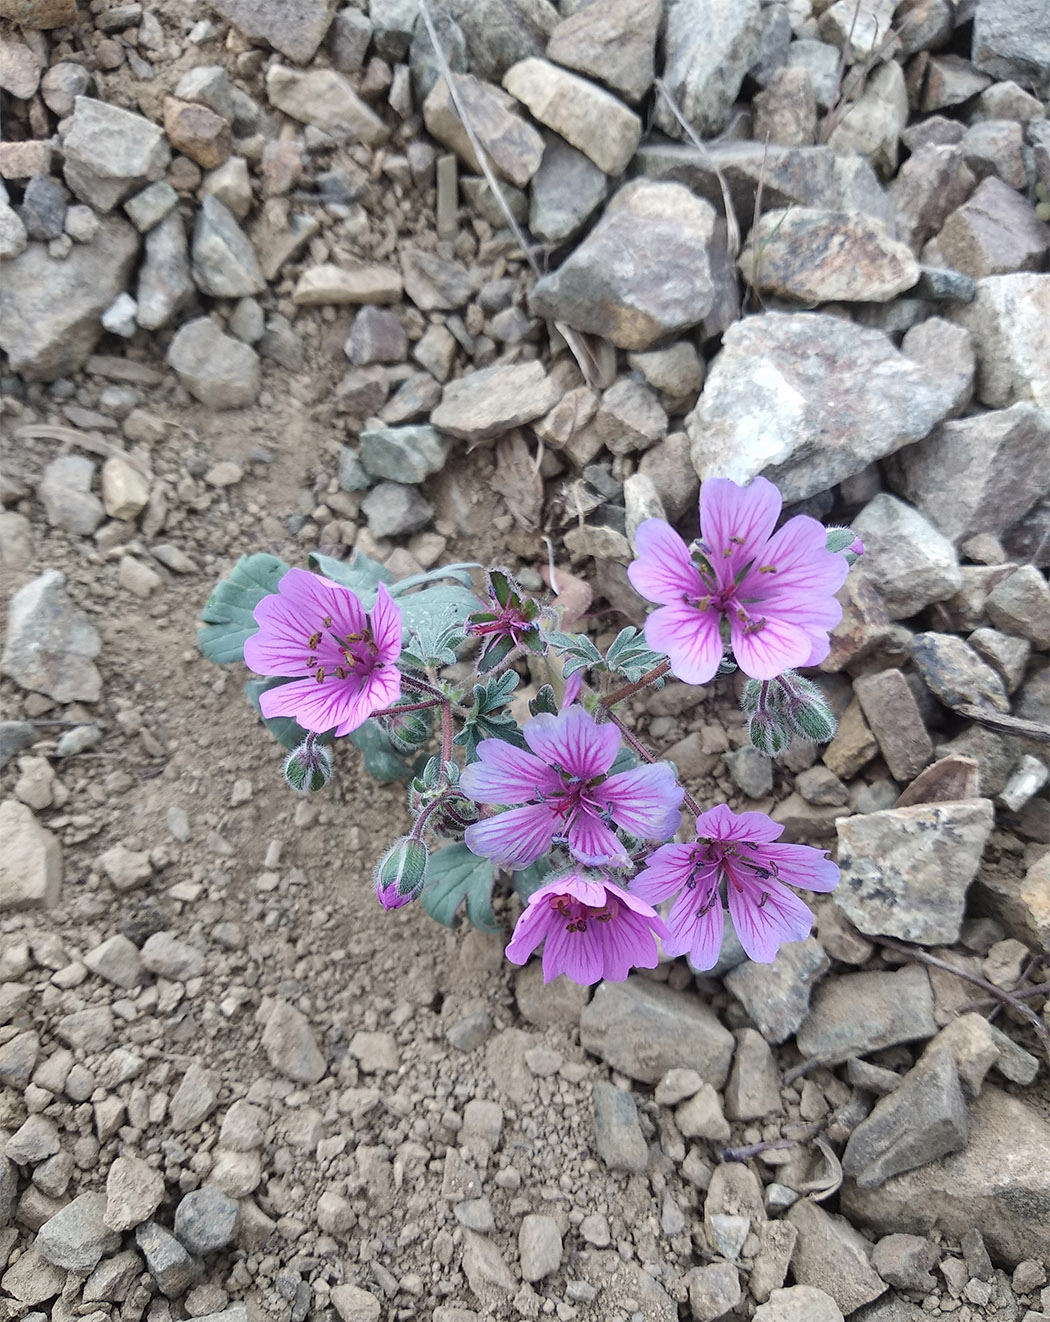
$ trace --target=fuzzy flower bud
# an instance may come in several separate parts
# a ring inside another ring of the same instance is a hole
[[[825,743],[833,738],[837,729],[837,722],[826,699],[817,685],[789,670],[772,683],[776,691],[772,704],[788,727],[803,738],[812,742]]]
[[[333,772],[333,760],[330,748],[317,742],[311,736],[288,755],[283,764],[283,773],[286,783],[295,791],[305,794],[322,789],[330,782]]]
[[[425,745],[430,737],[432,728],[431,716],[429,710],[421,710],[398,713],[395,707],[394,712],[383,718],[383,724],[391,744],[397,753],[407,756],[415,753]]]
[[[826,549],[832,553],[842,555],[851,567],[864,552],[863,541],[848,527],[831,527],[826,530]]]
[[[417,899],[425,885],[428,856],[427,846],[421,841],[405,835],[399,839],[390,847],[377,866],[375,873],[376,896],[386,910],[400,908]]]

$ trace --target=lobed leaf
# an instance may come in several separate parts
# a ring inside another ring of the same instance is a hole
[[[459,922],[457,911],[465,901],[467,919],[480,930],[489,934],[499,932],[499,926],[492,908],[491,899],[496,870],[490,860],[474,854],[462,843],[453,843],[430,854],[426,885],[419,901],[430,916],[447,927],[456,927]]]
[[[228,578],[220,581],[213,590],[201,613],[200,619],[203,626],[198,630],[197,641],[203,656],[218,664],[229,664],[243,660],[244,642],[259,629],[253,613],[258,603],[265,597],[274,593],[289,566],[277,557],[264,553],[256,553],[239,559]]]

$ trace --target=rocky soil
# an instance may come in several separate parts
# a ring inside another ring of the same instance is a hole
[[[7,603],[0,713],[0,1315],[20,1319],[405,1322],[556,1317],[562,1321],[1043,1322],[1050,1316],[1050,771],[1050,460],[1050,26],[1027,0],[496,0],[360,0],[197,0],[194,4],[0,0],[1,586]],[[378,909],[370,867],[402,818],[402,788],[372,783],[349,747],[327,794],[300,802],[279,783],[279,754],[239,692],[243,674],[209,667],[194,647],[194,622],[211,587],[242,551],[373,555],[402,576],[453,558],[503,563],[601,639],[645,614],[624,573],[638,522],[662,514],[693,536],[699,478],[776,479],[791,509],[851,523],[866,543],[820,680],[841,721],[829,747],[795,747],[772,765],[748,746],[731,678],[700,691],[674,684],[635,703],[635,728],[675,763],[696,798],[769,811],[793,838],[834,850],[844,875],[809,938],[757,967],[730,943],[710,976],[677,961],[590,992],[505,964],[502,939]]]

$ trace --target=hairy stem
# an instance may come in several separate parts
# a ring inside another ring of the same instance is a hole
[[[644,761],[651,764],[660,760],[633,733],[621,718],[613,711],[606,709],[605,714],[606,718],[618,727],[625,740]],[[683,804],[694,816],[700,816],[702,811],[694,799],[683,786],[684,795]]]
[[[624,686],[603,697],[599,700],[599,705],[607,711],[620,702],[625,700],[662,678],[670,671],[670,659],[665,659],[638,680]]]

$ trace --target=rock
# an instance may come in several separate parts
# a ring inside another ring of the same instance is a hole
[[[101,695],[101,678],[93,662],[102,647],[99,635],[87,618],[72,605],[64,590],[64,576],[58,571],[49,569],[17,590],[11,599],[8,612],[7,637],[0,665],[0,669],[24,689],[43,693],[61,703],[96,702]]]
[[[93,973],[116,986],[129,990],[136,988],[143,982],[143,968],[139,950],[127,936],[118,933],[94,948],[83,956],[84,965]]]
[[[266,89],[271,105],[304,124],[312,125],[337,139],[351,139],[373,148],[385,141],[389,132],[381,120],[358,95],[349,79],[333,70],[318,68],[305,73],[274,63],[266,72]]]
[[[173,981],[187,981],[201,976],[205,970],[204,957],[196,947],[177,939],[171,931],[159,931],[151,934],[141,948],[142,967],[155,974]]]
[[[929,238],[938,233],[948,215],[964,203],[975,187],[976,179],[967,165],[961,147],[948,143],[930,143],[916,147],[887,187],[896,212],[898,236],[918,252]]]
[[[342,1322],[379,1322],[382,1310],[381,1302],[370,1292],[354,1285],[337,1285],[330,1292],[331,1303]]]
[[[622,174],[634,153],[641,135],[641,120],[617,99],[593,83],[544,60],[530,57],[512,66],[502,78],[504,88],[528,107],[534,117],[583,153],[606,174],[616,176]]]
[[[813,1008],[797,1033],[798,1047],[805,1059],[818,1058],[832,1066],[857,1055],[865,1055],[899,1043],[932,1038],[937,1030],[933,1015],[933,997],[926,969],[916,965],[907,965],[896,972],[876,972],[852,974],[821,983],[815,991]]]
[[[691,1315],[698,1322],[714,1322],[727,1316],[740,1302],[742,1295],[739,1274],[735,1266],[728,1262],[717,1262],[692,1269],[687,1275]]]
[[[173,211],[149,231],[145,238],[145,257],[140,269],[136,294],[137,307],[136,320],[143,329],[156,330],[169,324],[192,304],[196,290],[190,263],[186,234],[181,217]]]
[[[444,389],[441,402],[431,415],[432,426],[451,435],[474,443],[493,438],[546,412],[557,402],[561,392],[553,379],[548,377],[538,360],[523,363],[499,364],[469,373],[448,383]]]
[[[144,117],[111,104],[84,96],[77,96],[72,118],[62,143],[65,160],[64,179],[76,196],[99,211],[108,212],[133,192],[162,177],[170,161],[170,149],[160,128]]]
[[[395,428],[383,428],[364,431],[360,436],[360,458],[366,472],[373,477],[412,484],[422,483],[429,475],[439,472],[444,466],[448,451],[448,442],[432,427],[420,425]]]
[[[798,1239],[792,1259],[792,1272],[798,1284],[812,1286],[829,1294],[844,1314],[848,1314],[879,1297],[887,1287],[870,1266],[870,1244],[844,1217],[831,1215],[816,1203],[803,1199],[791,1208],[784,1219],[798,1230]]]
[[[771,760],[753,746],[747,745],[724,755],[724,760],[736,784],[748,799],[760,800],[773,791],[773,773]]]
[[[970,1136],[967,1148],[929,1165],[892,1177],[877,1189],[863,1190],[850,1183],[843,1187],[842,1200],[845,1213],[881,1234],[893,1232],[926,1235],[936,1228],[941,1234],[958,1237],[977,1227],[994,1257],[1012,1266],[1029,1257],[1044,1258],[1050,1239],[1050,1171],[1044,1157],[1050,1143],[1050,1125],[1031,1106],[988,1085],[970,1109]]]
[[[747,71],[755,60],[762,32],[762,19],[758,0],[677,0],[668,8],[664,35],[665,53],[664,79],[675,102],[688,122],[701,138],[714,137],[724,128]],[[684,136],[680,125],[661,97],[657,105],[656,123],[662,131],[675,138]]]
[[[54,1120],[38,1114],[31,1114],[15,1132],[5,1141],[4,1152],[7,1159],[21,1166],[34,1166],[59,1152],[62,1143]]]
[[[312,59],[332,22],[332,7],[328,0],[216,0],[213,8],[233,24],[250,40],[262,40],[296,63],[306,63]]]
[[[562,1254],[562,1237],[556,1220],[552,1216],[529,1214],[523,1218],[519,1233],[519,1253],[523,1280],[530,1282],[539,1281],[556,1271],[560,1265]]]
[[[912,1235],[891,1234],[879,1240],[872,1253],[872,1265],[881,1277],[889,1284],[899,1289],[931,1293],[938,1285],[931,1273],[932,1268],[937,1265],[940,1257],[940,1250],[926,1238]]]
[[[1050,241],[1050,228],[1038,219],[1033,206],[1014,189],[995,176],[985,178],[967,201],[947,217],[938,237],[939,247],[949,265],[975,278],[1022,271],[1039,271],[1044,264]]]
[[[104,1218],[108,1197],[103,1192],[87,1192],[79,1195],[54,1214],[39,1228],[35,1243],[36,1250],[46,1261],[69,1271],[86,1274],[94,1270],[103,1254],[112,1252],[120,1246],[120,1235],[105,1225]]]
[[[865,721],[858,701],[853,698],[840,720],[836,735],[825,752],[823,760],[830,771],[844,780],[849,780],[878,754],[878,745]]]
[[[30,244],[4,267],[4,279],[0,284],[0,347],[8,353],[10,369],[31,381],[50,381],[74,374],[87,360],[102,333],[101,315],[127,286],[138,250],[138,234],[130,224],[118,218],[103,218],[94,240],[75,245],[63,261],[55,261],[42,244]]]
[[[607,176],[583,154],[556,134],[548,132],[544,136],[545,145],[542,159],[531,183],[528,224],[530,231],[537,237],[553,244],[560,244],[576,236],[605,199],[607,190]]]
[[[830,653],[820,667],[822,671],[835,673],[887,646],[893,637],[889,616],[880,594],[860,566],[856,566],[836,595],[843,609],[842,619],[830,632]]]
[[[716,1143],[728,1143],[731,1136],[731,1129],[724,1115],[720,1096],[709,1083],[704,1083],[676,1109],[675,1122],[683,1138],[700,1138]],[[681,1071],[668,1071],[673,1074]]]
[[[919,708],[902,672],[896,668],[856,677],[853,689],[893,779],[905,782],[912,780],[933,759],[933,745],[925,729]]]
[[[114,1231],[121,1232],[132,1229],[153,1215],[164,1196],[165,1186],[163,1175],[142,1159],[131,1156],[119,1156],[109,1170],[106,1185],[106,1205],[103,1219],[105,1226]]]
[[[136,1227],[135,1241],[160,1292],[168,1298],[176,1298],[185,1292],[193,1281],[200,1269],[184,1248],[170,1231],[154,1221],[147,1221]]]
[[[366,305],[355,316],[343,351],[354,365],[366,365],[379,362],[390,363],[404,362],[408,355],[408,340],[402,324],[395,313],[379,307]]]
[[[919,265],[905,244],[895,240],[881,221],[861,214],[801,208],[766,211],[750,234],[737,263],[745,281],[761,292],[808,304],[837,301],[886,302],[914,286],[919,276]]]
[[[55,1266],[42,1257],[34,1246],[30,1246],[4,1273],[0,1285],[10,1298],[25,1306],[45,1303],[61,1293],[66,1276],[62,1268]],[[37,1318],[43,1318],[46,1314],[38,1313]],[[33,1314],[23,1313],[29,1318]]]
[[[1043,575],[1032,565],[1023,565],[993,588],[987,599],[986,608],[993,624],[1004,633],[1027,639],[1039,650],[1050,650],[1050,590]]]
[[[238,298],[263,292],[266,285],[251,243],[228,208],[213,195],[203,197],[195,220],[192,243],[192,270],[194,281],[202,292],[219,298]]]
[[[955,544],[983,531],[999,535],[1017,521],[1050,483],[1050,474],[1044,461],[1050,441],[1050,427],[1044,414],[1029,403],[1019,402],[1008,408],[944,422],[920,445],[905,447],[892,458],[887,469],[892,488],[917,507]]]
[[[862,95],[850,105],[850,113],[839,117],[828,138],[828,144],[836,151],[843,154],[856,153],[867,158],[883,178],[893,177],[897,170],[899,137],[908,120],[908,101],[904,75],[899,63],[891,60],[878,66],[866,82]]]
[[[218,1100],[218,1081],[212,1073],[202,1068],[197,1062],[193,1062],[187,1069],[171,1101],[169,1112],[169,1121],[173,1132],[180,1133],[196,1130],[214,1110]]]
[[[762,472],[778,485],[786,502],[802,500],[861,471],[867,464],[927,435],[952,407],[952,395],[945,385],[898,351],[884,333],[852,324],[827,314],[766,312],[737,322],[726,331],[722,349],[712,363],[696,409],[685,419],[698,476],[727,476],[742,484]]]
[[[476,173],[481,173],[481,166],[453,100],[453,92],[462,104],[477,138],[487,153],[495,174],[519,187],[525,187],[539,168],[544,149],[543,140],[537,130],[515,111],[513,99],[500,90],[469,74],[452,74],[452,90],[444,77],[437,78],[423,105],[424,122],[431,135],[454,152]]]
[[[417,531],[428,524],[433,516],[433,507],[415,487],[392,481],[384,481],[377,484],[361,502],[361,511],[367,519],[371,535],[376,538],[394,537]]]
[[[971,331],[977,352],[978,366],[977,398],[990,408],[1004,408],[1019,401],[1029,401],[1045,410],[1050,404],[1050,274],[1021,272],[985,277],[977,281],[976,297],[971,304],[952,304],[947,315]]]
[[[976,652],[995,669],[1002,679],[1008,693],[1012,693],[1023,680],[1031,650],[1031,644],[1027,639],[1003,633],[991,628],[979,628],[967,639]]]
[[[972,59],[976,67],[1000,80],[1008,79],[1045,95],[1047,91],[1047,70],[1050,65],[1050,22],[1045,14],[1037,14],[1035,24],[1022,0],[982,0],[975,13],[972,43]]]
[[[954,417],[966,410],[972,399],[976,372],[976,358],[971,337],[964,328],[955,326],[941,318],[929,318],[906,331],[901,345],[902,351],[942,383],[952,399],[949,412]],[[930,275],[928,269],[924,274],[924,279]]]
[[[13,208],[4,203],[0,203],[0,260],[12,260],[25,251],[28,241],[28,236],[23,222]]]
[[[797,1285],[784,1289],[774,1289],[769,1296],[769,1300],[756,1310],[753,1322],[843,1322],[842,1313],[834,1299],[824,1291],[808,1285]]]
[[[104,330],[125,339],[129,339],[134,335],[136,327],[137,304],[128,292],[122,292],[101,315],[100,322]]]
[[[201,187],[201,196],[213,196],[223,203],[238,220],[244,220],[252,208],[253,200],[246,159],[239,156],[234,156],[217,168],[206,175]]]
[[[608,0],[603,6],[586,6],[562,20],[551,34],[546,53],[549,59],[603,82],[633,104],[637,104],[651,88],[654,75],[654,50],[661,14],[659,0]]]
[[[593,1089],[595,1137],[598,1156],[609,1170],[642,1173],[648,1165],[648,1149],[638,1121],[636,1104],[630,1093],[609,1083],[598,1082]]]
[[[654,1084],[671,1068],[688,1066],[697,1070],[705,1081],[720,1089],[726,1081],[734,1044],[732,1036],[719,1022],[713,1013],[701,1000],[633,975],[621,984],[601,983],[580,1017],[581,1042],[585,1049],[602,1057],[610,1066],[633,1078]]]
[[[979,867],[982,852],[994,822],[993,805],[986,798],[965,802],[924,804],[839,819],[838,827],[841,880],[833,896],[836,904],[863,934],[891,936],[924,945],[949,944],[959,939],[967,890]]]
[[[144,884],[152,876],[152,869],[148,853],[140,851],[131,851],[121,843],[104,852],[97,858],[98,865],[116,890],[125,891],[135,889]]]
[[[37,495],[42,502],[50,525],[81,536],[89,536],[105,518],[104,506],[91,489],[96,465],[84,455],[62,454],[50,461],[37,488]]]
[[[315,1083],[324,1075],[327,1066],[308,1021],[301,1011],[288,1003],[277,999],[264,1029],[262,1043],[272,1067],[285,1077],[299,1083]]]
[[[576,329],[600,335],[622,348],[640,350],[702,321],[714,304],[715,290],[707,252],[715,231],[715,210],[681,186],[638,179],[620,188],[589,235],[557,269],[537,282],[529,299],[534,314],[563,321]],[[652,260],[655,253],[661,253],[660,263]]]
[[[313,306],[331,304],[365,304],[398,302],[402,295],[402,282],[396,269],[377,263],[362,263],[351,268],[325,263],[305,270],[297,282],[293,295],[293,302],[300,306]]]
[[[114,1021],[112,1012],[108,1006],[100,1006],[77,1011],[61,1016],[54,1027],[58,1039],[75,1050],[90,1054],[102,1051],[110,1044],[114,1031]]]
[[[726,1112],[731,1120],[754,1120],[777,1114],[781,1111],[780,1080],[776,1064],[769,1046],[760,1034],[752,1029],[746,1028],[738,1031],[732,1069],[725,1091]]]
[[[149,482],[146,476],[123,455],[113,455],[104,463],[101,476],[102,498],[108,517],[115,519],[133,521],[149,502]]]
[[[36,175],[31,178],[25,188],[20,214],[29,239],[47,242],[62,235],[67,205],[68,193],[59,180],[49,175]]]
[[[220,410],[242,408],[254,403],[260,389],[260,364],[258,355],[251,347],[221,332],[209,317],[200,317],[183,325],[175,334],[168,349],[167,361],[174,369],[189,392],[209,408]]]
[[[562,1029],[576,1024],[589,998],[590,990],[561,976],[546,984],[542,980],[542,970],[538,964],[532,963],[522,968],[515,977],[515,998],[522,1017],[529,1023],[541,1028],[552,1027]]]
[[[200,1255],[219,1252],[233,1241],[236,1232],[239,1210],[237,1203],[216,1188],[207,1185],[184,1195],[176,1208],[174,1226],[176,1236],[191,1254]]]
[[[881,595],[891,619],[910,618],[932,602],[945,600],[959,590],[963,583],[956,552],[950,541],[916,510],[888,493],[879,492],[852,521],[851,525],[864,542],[864,571]]]
[[[0,1083],[9,1088],[24,1091],[31,1078],[38,1059],[40,1043],[38,1033],[30,1031],[17,1034],[0,1048]],[[6,1220],[0,1206],[0,1222]],[[0,1187],[4,1181],[0,1179]]]
[[[808,1013],[812,988],[828,970],[831,961],[815,936],[802,941],[783,944],[772,964],[757,964],[747,960],[725,975],[725,986],[741,1003],[766,1041],[778,1044],[785,1041],[796,1032]]]
[[[229,122],[209,106],[180,100],[169,96],[164,100],[164,122],[165,132],[172,146],[204,169],[217,169],[230,157],[232,150],[232,134]]]
[[[992,707],[1001,712],[1009,711],[1009,702],[1002,680],[996,671],[986,664],[969,644],[954,635],[929,632],[914,635],[912,641],[912,660],[929,690],[947,706],[953,708],[968,704]]]
[[[592,419],[573,438],[573,447],[586,446],[598,453],[603,446],[616,456],[647,450],[667,432],[667,416],[653,392],[646,386],[629,378],[622,378],[609,387],[602,395]]]

